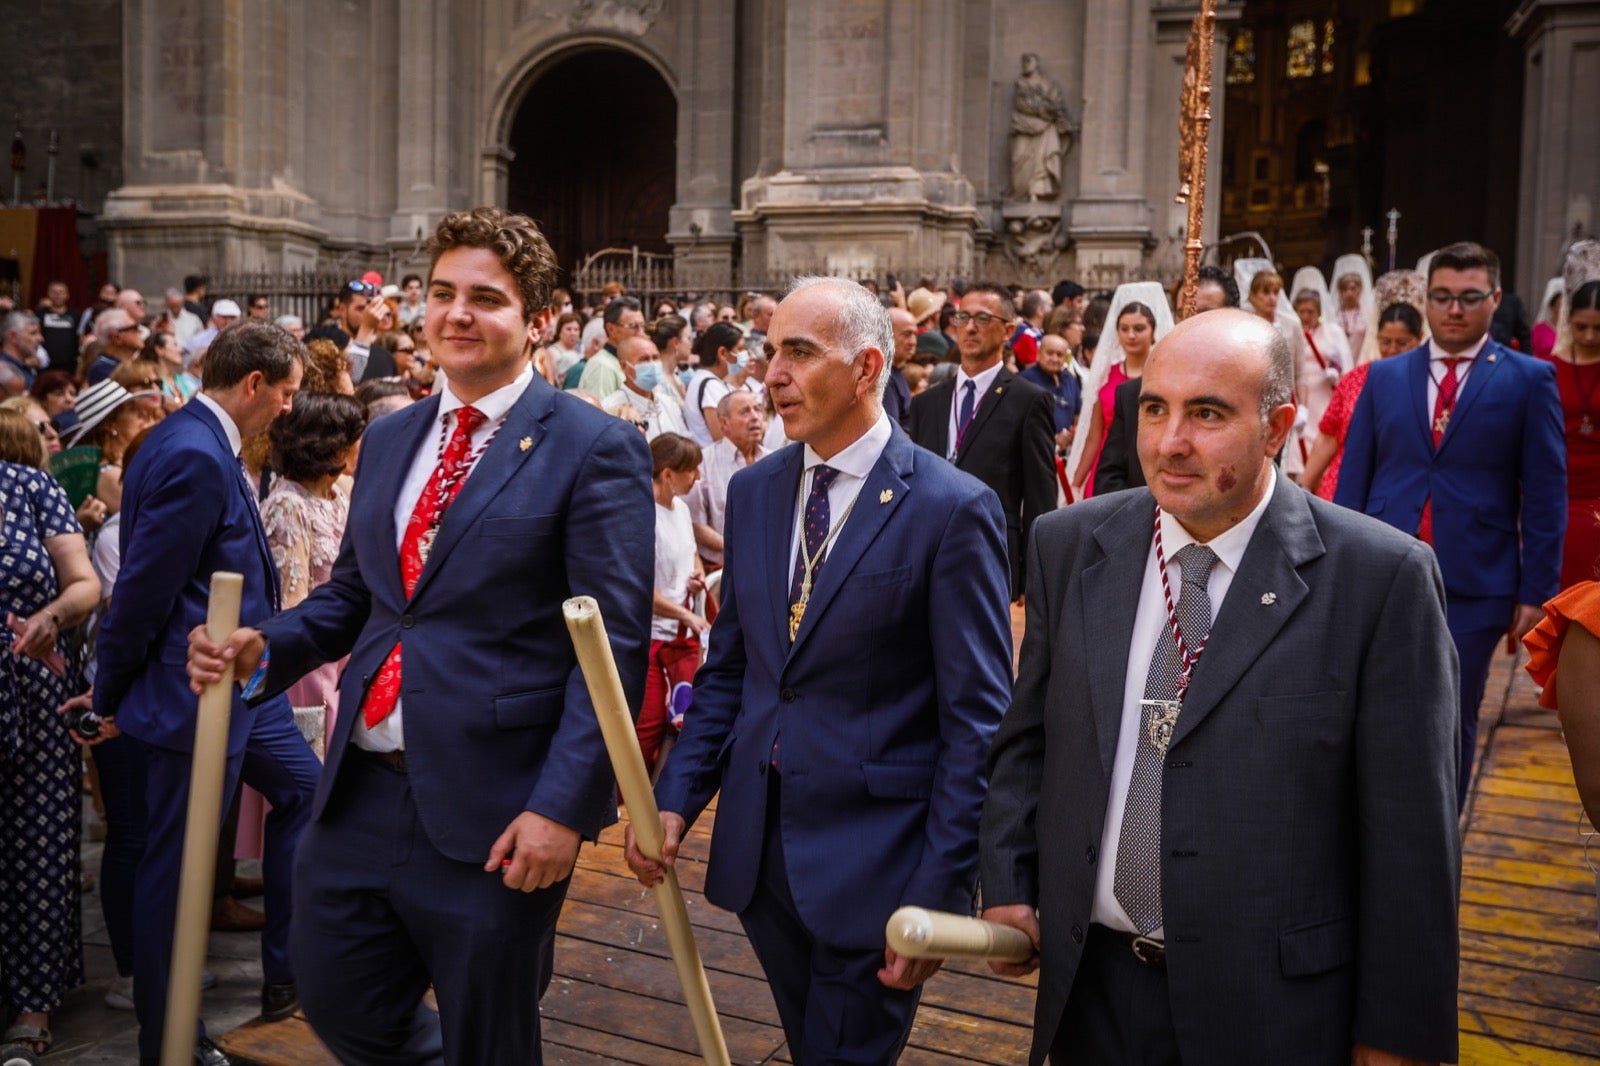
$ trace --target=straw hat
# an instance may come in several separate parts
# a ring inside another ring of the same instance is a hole
[[[74,408],[78,422],[63,434],[63,447],[72,446],[109,417],[125,402],[149,396],[160,396],[159,390],[144,390],[130,392],[111,378],[106,378],[80,393]]]
[[[946,295],[942,292],[935,292],[919,286],[907,296],[907,308],[919,324],[929,317],[938,313],[946,302]]]

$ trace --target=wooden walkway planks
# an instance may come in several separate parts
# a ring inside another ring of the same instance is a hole
[[[1538,710],[1527,675],[1499,656],[1484,709],[1479,769],[1464,822],[1460,1020],[1463,1064],[1537,1064],[1600,1063],[1600,940],[1596,931],[1595,878],[1588,865],[1571,771],[1552,715]],[[620,826],[583,851],[557,937],[556,978],[542,1005],[548,1062],[562,1066],[690,1066],[701,1061],[650,895],[632,879],[622,861]],[[981,965],[958,965],[930,981],[903,1063],[907,1066],[1009,1065],[1025,1061],[1033,1003],[1032,983],[1000,980]],[[736,1063],[789,1064],[780,1026],[757,964],[735,917],[708,905],[700,893],[714,810],[694,828],[683,849],[680,876],[732,1056]],[[248,1025],[221,1039],[229,1052],[264,1066],[317,1066],[331,1062],[301,1019],[273,1025]]]

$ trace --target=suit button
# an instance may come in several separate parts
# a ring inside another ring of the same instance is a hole
[[[408,614],[402,616],[400,622],[402,629],[409,629],[414,627],[414,618]]]
[[[1097,848],[1092,845],[1085,848],[1085,856],[1086,862],[1090,865],[1094,865],[1097,858]]]
[[[1070,931],[1071,940],[1075,943],[1082,943],[1083,939],[1083,931],[1080,925],[1073,925]]]
[[[780,700],[784,703],[790,703],[794,702],[796,695],[793,689],[789,688],[783,688],[780,693]]]

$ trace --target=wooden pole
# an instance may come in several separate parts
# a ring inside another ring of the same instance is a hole
[[[223,811],[223,797],[235,667],[229,662],[219,680],[207,686],[199,701],[192,757],[192,767],[166,1009],[161,1066],[188,1066],[192,1064],[200,1007],[202,973],[207,952],[217,851]],[[206,627],[211,640],[221,646],[238,627],[243,577],[237,573],[218,571],[212,577]]]
[[[1191,26],[1180,106],[1180,187],[1174,201],[1187,204],[1184,277],[1178,304],[1178,316],[1180,320],[1194,313],[1200,263],[1204,245],[1202,234],[1211,112],[1212,63],[1216,21],[1214,0],[1201,0],[1201,8]]]
[[[563,610],[641,854],[657,862],[661,859],[663,840],[658,812],[634,726],[597,602],[591,597],[582,596],[566,600]],[[709,1066],[730,1066],[730,1059],[700,955],[693,936],[682,892],[674,869],[666,867],[664,878],[653,890],[674,963],[688,1005],[704,1062]]]
[[[891,916],[886,926],[886,942],[899,955],[911,958],[959,958],[1022,962],[1033,956],[1035,949],[1027,934],[1015,928],[971,917],[907,906],[899,908]]]

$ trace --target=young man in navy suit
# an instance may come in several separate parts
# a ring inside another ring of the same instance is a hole
[[[528,359],[546,323],[558,265],[532,220],[489,207],[445,216],[432,236],[424,329],[449,383],[433,397],[372,424],[364,439],[343,546],[330,580],[294,609],[215,647],[200,628],[191,633],[190,670],[196,687],[218,675],[222,654],[234,656],[244,677],[262,667],[263,692],[277,692],[316,665],[350,655],[341,682],[341,711],[296,868],[293,949],[307,1018],[340,1061],[368,1064],[521,1064],[541,1062],[538,1002],[552,975],[554,931],[580,844],[616,819],[614,782],[599,726],[561,614],[564,599],[586,594],[599,600],[626,691],[636,709],[643,690],[653,581],[654,510],[648,449],[636,428],[547,387]],[[436,1014],[421,1002],[431,984],[440,1007]]]
[[[1335,501],[1378,518],[1433,545],[1447,590],[1449,627],[1460,659],[1461,748],[1457,805],[1463,804],[1475,754],[1477,717],[1494,648],[1503,636],[1509,654],[1543,615],[1541,605],[1557,593],[1566,519],[1566,451],[1554,366],[1515,352],[1491,339],[1488,330],[1501,297],[1499,259],[1487,248],[1466,241],[1443,248],[1431,259],[1426,307],[1432,338],[1420,348],[1373,365],[1347,434]]]
[[[881,407],[894,337],[888,313],[858,283],[825,278],[801,280],[776,309],[767,335],[768,385],[792,446],[734,474],[728,492],[721,608],[710,638],[711,657],[696,676],[694,709],[655,789],[670,863],[685,830],[721,789],[705,891],[710,902],[738,914],[771,986],[795,1064],[895,1062],[909,1034],[923,982],[939,964],[899,957],[885,946],[885,921],[902,904],[972,913],[986,751],[1009,698],[1012,661],[1005,523],[996,494],[979,480],[914,445]],[[627,860],[646,884],[659,880],[661,868],[639,855],[629,834]]]
[[[267,323],[242,321],[220,332],[206,355],[201,393],[152,429],[126,473],[120,537],[122,566],[97,643],[96,710],[116,724],[100,734],[106,740],[119,729],[142,743],[148,776],[148,842],[135,881],[134,998],[140,1024],[140,1061],[154,1062],[160,1056],[197,708],[184,675],[186,635],[206,618],[211,574],[222,569],[243,574],[241,618],[262,621],[279,608],[278,574],[239,455],[241,440],[263,432],[290,404],[301,382],[304,349],[284,331]],[[295,724],[289,702],[281,696],[252,706],[235,698],[230,723],[225,798],[244,780],[271,802],[264,843],[263,1014],[285,1018],[295,1007],[295,975],[289,956],[291,863],[308,816],[319,769],[315,756]],[[194,1060],[204,1066],[219,1066],[229,1060],[205,1038],[202,1025]]]

